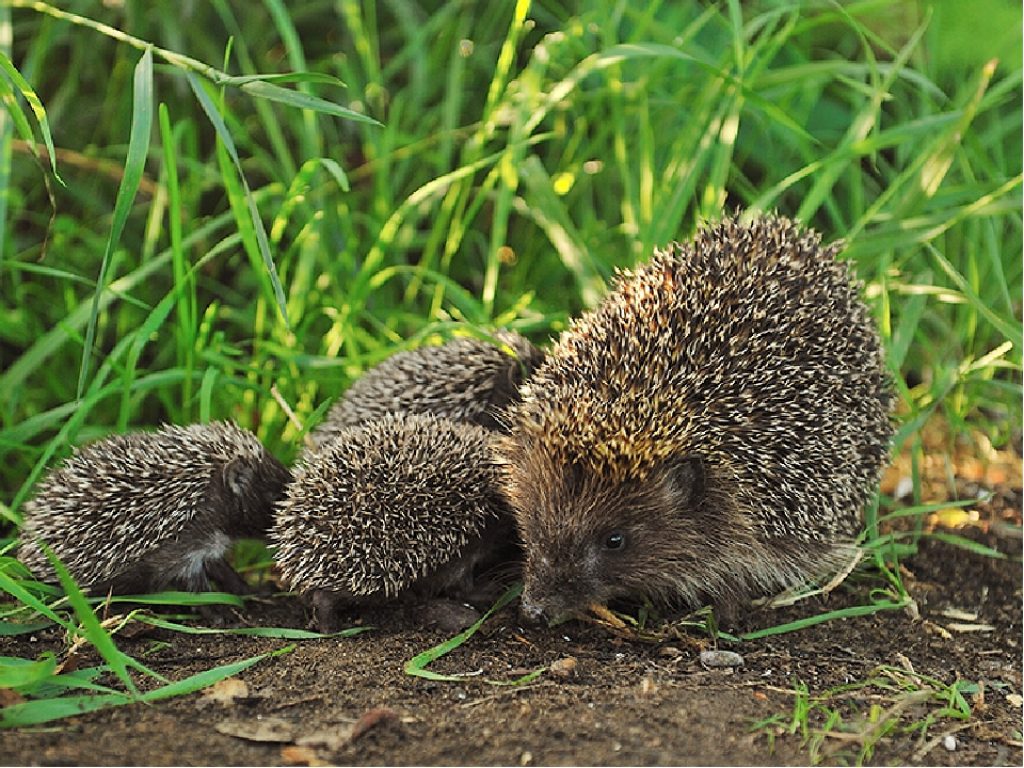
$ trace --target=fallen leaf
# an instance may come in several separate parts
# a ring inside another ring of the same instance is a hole
[[[253,719],[229,719],[216,724],[215,729],[220,733],[249,741],[264,742],[291,742],[294,737],[294,727],[291,722],[279,717],[265,717],[259,716]]]
[[[394,710],[384,707],[371,709],[363,713],[352,727],[350,741],[354,742],[360,738],[369,731],[380,726],[380,725],[399,721],[399,716]]]
[[[249,697],[249,690],[247,684],[239,678],[231,677],[224,679],[205,689],[203,694],[196,703],[200,708],[216,704],[227,706],[234,704],[236,699]]]
[[[81,657],[77,650],[72,649],[64,659],[60,662],[55,670],[55,674],[63,674],[75,672],[79,667]]]
[[[330,764],[320,758],[315,750],[309,747],[289,745],[281,748],[281,756],[282,762],[288,765],[307,766],[325,766]]]
[[[351,741],[354,728],[353,724],[346,724],[335,727],[322,728],[299,737],[295,740],[296,745],[307,747],[324,747],[331,751],[335,751]]]

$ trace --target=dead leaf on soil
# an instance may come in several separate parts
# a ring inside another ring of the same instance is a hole
[[[250,719],[228,719],[216,724],[214,729],[223,734],[250,741],[263,742],[292,742],[294,737],[294,726],[290,721],[277,717],[258,717]]]
[[[925,619],[924,624],[923,624],[927,631],[933,632],[937,634],[945,640],[952,640],[952,634],[946,629],[940,625]]]
[[[354,725],[350,723],[336,726],[322,728],[303,735],[296,739],[296,744],[302,747],[323,747],[331,751],[336,751],[351,741]]]
[[[249,697],[249,690],[247,684],[239,678],[230,677],[224,679],[205,689],[203,695],[197,700],[197,706],[203,708],[215,704],[226,706],[233,705],[237,699]]]
[[[60,662],[55,670],[55,674],[63,674],[75,672],[79,667],[81,657],[77,650],[73,648],[68,653],[62,661]]]
[[[286,746],[281,748],[281,758],[283,763],[287,765],[306,766],[317,767],[330,765],[330,763],[321,759],[315,750],[309,747],[301,746]]]
[[[369,731],[382,725],[394,722],[396,723],[400,722],[399,715],[393,710],[386,707],[381,707],[368,710],[361,715],[352,728],[350,739],[353,743]]]

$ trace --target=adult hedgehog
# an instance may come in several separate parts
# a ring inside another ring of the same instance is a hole
[[[781,217],[765,216],[744,224],[734,217],[701,231],[691,244],[672,244],[635,271],[622,274],[604,303],[572,324],[521,391],[522,399],[505,413],[512,431],[498,443],[504,484],[526,551],[523,609],[529,615],[555,618],[617,598],[649,598],[657,602],[697,604],[708,599],[729,615],[755,595],[796,585],[826,574],[849,555],[862,508],[874,492],[889,450],[891,394],[877,332],[848,265],[835,260],[839,245],[823,247],[818,236]]]

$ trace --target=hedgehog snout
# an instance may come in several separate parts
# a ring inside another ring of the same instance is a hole
[[[569,618],[592,602],[599,599],[594,570],[596,563],[587,558],[579,559],[569,557],[553,559],[543,555],[536,555],[533,562],[528,562],[524,581],[524,588],[521,600],[521,612],[527,620],[538,621],[544,618],[554,622]]]

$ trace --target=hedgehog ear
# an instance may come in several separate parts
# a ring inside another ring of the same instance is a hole
[[[685,500],[688,505],[695,505],[702,501],[705,495],[706,478],[704,464],[701,458],[696,456],[689,456],[682,458],[675,458],[666,462],[664,466],[668,481],[677,493]]]
[[[255,473],[255,469],[251,464],[240,458],[236,458],[226,464],[223,469],[223,477],[225,485],[233,495],[240,496],[246,493],[253,483]]]

